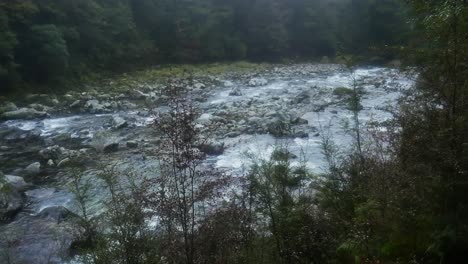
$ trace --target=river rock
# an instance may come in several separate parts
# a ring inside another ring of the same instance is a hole
[[[214,142],[210,143],[206,143],[199,146],[200,151],[208,155],[219,155],[223,154],[225,148],[224,143],[218,142]]]
[[[232,90],[229,94],[229,96],[242,96],[242,93],[240,89],[238,88],[236,88]]]
[[[297,117],[291,120],[291,122],[292,124],[297,125],[306,125],[308,124],[308,120],[304,119],[300,117]]]
[[[0,221],[12,215],[20,209],[23,205],[23,201],[21,196],[17,190],[16,190],[15,186],[10,183],[3,173],[0,172]]]
[[[1,235],[3,239],[0,240],[0,248],[8,249],[8,259],[5,259],[6,255],[0,253],[0,263],[36,263],[40,264],[44,263],[53,264],[65,263],[64,257],[68,255],[72,244],[79,232],[76,218],[72,213],[67,213],[65,208],[55,207],[50,207],[43,210],[37,215],[25,215],[4,227],[1,231]],[[15,262],[6,262],[13,260]]]
[[[1,119],[11,120],[18,119],[29,119],[42,118],[47,116],[48,115],[46,112],[38,111],[34,109],[28,108],[22,108],[12,111],[5,112],[1,115]]]
[[[102,149],[104,153],[108,153],[117,152],[119,148],[119,144],[116,142],[108,142],[110,143],[106,143],[103,147],[103,149]]]
[[[27,174],[32,176],[37,175],[40,173],[41,165],[39,162],[34,162],[25,168],[25,171]]]
[[[10,175],[5,175],[6,182],[8,183],[18,191],[21,192],[25,191],[31,187],[32,185],[28,183],[26,183],[23,177],[16,176]]]
[[[250,81],[249,79],[248,86],[254,87],[267,85],[268,83],[268,81],[266,79],[262,78],[252,78]]]
[[[303,91],[297,95],[294,99],[293,102],[294,104],[307,103],[310,99],[310,95],[308,91]]]
[[[44,112],[48,112],[52,111],[52,108],[49,107],[42,104],[34,103],[29,105],[29,108],[31,108],[37,111]]]
[[[117,129],[120,129],[128,126],[128,122],[126,120],[119,116],[113,116],[112,119],[113,127]]]
[[[206,86],[202,83],[196,83],[192,86],[196,89],[204,89]]]
[[[4,104],[0,106],[0,113],[15,111],[18,109],[16,105],[14,103],[10,102],[8,102],[4,103]]]
[[[57,165],[57,167],[61,168],[67,165],[71,160],[70,158],[65,158],[60,161],[59,162]]]
[[[39,155],[45,160],[51,160],[55,162],[57,162],[65,158],[70,157],[77,157],[81,155],[82,154],[78,151],[66,149],[66,148],[58,146],[59,145],[53,145],[55,146],[50,146],[46,148],[39,151]]]
[[[62,222],[64,220],[69,217],[73,217],[74,215],[69,210],[62,206],[53,206],[43,209],[37,216],[37,217],[45,219],[49,219],[54,221],[58,223]]]
[[[69,107],[72,108],[76,108],[80,106],[81,104],[81,100],[75,100],[72,104],[71,103]]]
[[[99,113],[104,111],[105,109],[104,105],[100,104],[98,100],[92,99],[94,100],[89,100],[86,102],[84,107],[90,111],[90,113]]]
[[[126,141],[126,146],[129,148],[136,148],[138,147],[138,143],[134,141],[128,141],[127,143]]]
[[[294,132],[291,136],[295,138],[308,138],[309,136],[309,134],[305,131],[300,130],[298,131],[294,131]]]

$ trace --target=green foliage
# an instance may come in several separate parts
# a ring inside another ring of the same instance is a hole
[[[401,43],[396,36],[406,30],[401,25],[405,19],[396,0],[385,0],[383,6],[372,0],[349,1],[301,0],[286,1],[274,0],[237,1],[215,0],[180,0],[176,1],[162,0],[118,1],[100,0],[62,1],[56,0],[13,0],[0,3],[0,83],[8,88],[24,85],[36,86],[40,84],[50,86],[63,84],[67,80],[76,80],[96,71],[107,71],[112,72],[133,69],[137,66],[167,63],[185,63],[248,59],[253,60],[278,60],[297,56],[316,58],[324,56],[332,57],[340,50],[350,53],[364,53],[372,46],[395,45]]]
[[[53,79],[63,74],[68,66],[69,53],[68,52],[67,46],[62,33],[55,25],[49,24],[47,25],[39,25],[31,27],[30,40],[27,46],[29,51],[28,53],[23,55],[29,60],[35,59],[35,63],[30,63],[26,68],[28,79],[40,81],[46,81],[50,79]]]

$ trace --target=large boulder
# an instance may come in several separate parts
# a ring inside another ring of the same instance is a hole
[[[47,116],[48,115],[46,112],[38,111],[34,109],[28,108],[22,108],[12,111],[5,112],[1,115],[1,119],[9,120],[20,119],[28,119],[43,118]]]
[[[69,257],[71,245],[82,231],[78,226],[78,217],[64,208],[59,206],[44,208],[39,214],[35,215],[26,214],[9,224],[0,229],[1,235],[4,239],[0,239],[0,249],[8,249],[8,255],[0,254],[0,263],[48,263],[53,264],[66,263],[65,258]]]

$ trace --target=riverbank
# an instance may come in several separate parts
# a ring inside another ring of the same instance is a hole
[[[91,87],[85,91],[67,93],[56,97],[41,95],[30,96],[17,105],[45,113],[4,121],[0,125],[0,135],[3,140],[0,148],[1,170],[8,175],[22,177],[30,185],[17,189],[14,197],[8,200],[13,205],[0,229],[0,234],[20,242],[10,247],[4,243],[1,247],[10,251],[19,259],[29,262],[31,256],[46,257],[53,253],[53,263],[59,263],[73,241],[73,232],[63,232],[74,228],[74,222],[79,212],[74,196],[67,188],[71,180],[70,170],[77,167],[92,183],[91,210],[94,215],[100,215],[107,194],[105,186],[96,175],[107,164],[118,164],[118,171],[130,170],[140,175],[157,175],[158,157],[153,154],[161,142],[153,128],[154,113],[166,111],[167,98],[160,92],[167,78],[176,77],[187,89],[187,94],[199,111],[198,125],[202,132],[210,135],[210,146],[204,150],[208,156],[204,166],[221,170],[231,175],[241,176],[250,163],[245,153],[265,157],[272,153],[274,144],[281,144],[288,147],[293,155],[295,163],[305,162],[310,170],[318,175],[324,168],[324,159],[321,147],[322,136],[327,133],[343,148],[349,147],[351,137],[346,128],[346,123],[351,123],[353,116],[347,101],[346,91],[355,78],[362,89],[362,109],[360,116],[364,127],[379,128],[378,124],[391,118],[390,110],[395,108],[401,92],[413,84],[412,78],[392,68],[364,67],[351,71],[342,65],[334,64],[253,65],[246,64],[233,71],[230,65],[168,70],[150,69],[132,77],[124,76],[114,80],[102,81],[108,85]],[[229,198],[231,190],[225,190],[225,199]],[[19,179],[10,177],[8,185],[13,185],[12,179]],[[41,232],[30,232],[31,227]],[[208,129],[213,126],[218,128],[214,131]],[[63,234],[57,238],[56,233]]]

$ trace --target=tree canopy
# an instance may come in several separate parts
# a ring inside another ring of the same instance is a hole
[[[275,60],[283,58],[319,58],[323,56],[334,56],[337,52],[354,53],[365,53],[373,46],[395,45],[404,40],[398,37],[406,31],[404,11],[399,0],[374,1],[370,0],[320,0],[308,1],[256,0],[252,1],[240,0],[179,0],[175,1],[161,0],[86,0],[69,1],[50,0],[13,0],[0,3],[0,85],[10,90],[20,85],[52,85],[62,79],[76,78],[97,70],[113,71],[151,64],[237,60]]]

